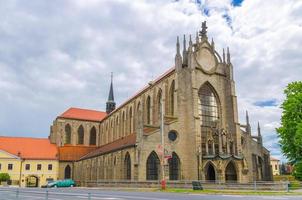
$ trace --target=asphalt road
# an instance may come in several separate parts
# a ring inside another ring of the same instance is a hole
[[[44,199],[53,200],[82,200],[86,199],[97,200],[242,200],[301,200],[302,198],[301,196],[255,196],[233,195],[219,195],[197,194],[182,194],[176,193],[154,192],[123,191],[112,190],[106,189],[107,190],[95,189],[73,188],[56,188],[46,189],[38,188],[34,189],[30,188],[20,188],[17,194],[17,188],[0,188],[0,200],[40,200]],[[48,191],[48,196],[46,195],[46,191]],[[90,193],[90,199],[88,193]]]

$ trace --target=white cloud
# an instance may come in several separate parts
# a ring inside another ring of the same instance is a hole
[[[203,20],[207,19],[209,38],[213,37],[218,52],[222,52],[222,47],[230,46],[234,68],[239,107],[240,119],[244,122],[245,109],[249,110],[254,132],[258,120],[261,122],[265,145],[271,148],[274,155],[280,153],[274,128],[279,124],[281,110],[277,107],[255,107],[255,102],[274,99],[279,105],[283,99],[283,89],[290,81],[301,80],[302,68],[302,53],[299,49],[302,45],[302,2],[293,0],[244,0],[241,7],[233,7],[230,0],[204,1],[200,4],[188,0],[178,1],[146,1],[136,0],[130,1],[122,0],[110,1],[96,0],[48,1],[30,1],[25,4],[15,0],[2,2],[0,8],[0,84],[1,94],[0,134],[17,135],[48,136],[50,122],[60,113],[70,106],[103,109],[108,95],[110,72],[114,72],[115,95],[118,105],[150,81],[174,65],[175,41],[177,35],[190,34],[195,38],[195,34]],[[209,17],[202,13],[203,8],[209,9]]]

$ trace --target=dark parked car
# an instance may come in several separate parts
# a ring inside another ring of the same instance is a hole
[[[43,186],[41,187],[45,188],[58,187],[74,187],[76,185],[74,181],[71,179],[66,179],[64,180],[59,180],[50,182]]]

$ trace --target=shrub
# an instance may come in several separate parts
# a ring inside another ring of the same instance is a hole
[[[297,180],[302,181],[302,161],[298,161],[300,162],[296,162],[294,165],[294,170],[293,175]]]
[[[10,180],[10,177],[8,173],[0,173],[0,182],[2,182]]]

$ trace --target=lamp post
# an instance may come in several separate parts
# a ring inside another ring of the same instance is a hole
[[[161,98],[161,117],[160,115],[161,121],[160,129],[161,137],[161,143],[163,151],[162,153],[161,166],[162,175],[161,179],[162,177],[161,184],[161,189],[164,190],[166,189],[166,185],[165,172],[165,150],[164,133],[164,101],[162,97]]]

